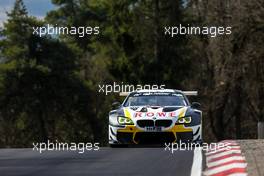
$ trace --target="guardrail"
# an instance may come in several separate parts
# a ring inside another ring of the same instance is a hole
[[[264,139],[264,122],[258,122],[258,139]]]

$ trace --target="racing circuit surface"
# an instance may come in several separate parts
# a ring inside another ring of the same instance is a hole
[[[147,175],[158,176],[162,175],[163,176],[188,176],[193,175],[193,169],[198,167],[193,164],[193,160],[195,153],[194,151],[176,151],[173,153],[164,150],[164,147],[146,148],[141,147],[137,148],[102,148],[98,151],[86,151],[82,154],[80,154],[76,151],[46,151],[40,154],[40,153],[31,149],[0,149],[0,175],[7,176],[14,176],[18,175],[25,176],[48,176],[52,175],[75,176],[75,175],[82,176],[86,175],[89,176],[115,176],[119,175],[134,176],[143,176]]]

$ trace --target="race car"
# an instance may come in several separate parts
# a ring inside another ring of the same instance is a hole
[[[162,89],[158,90],[141,90],[128,93],[120,93],[120,95],[127,95],[122,104],[115,103],[112,105],[118,105],[115,109],[109,112],[109,143],[112,148],[119,145],[136,144],[161,144],[166,142],[170,142],[174,143],[179,141],[183,142],[200,143],[202,142],[202,112],[199,110],[200,104],[196,102],[190,103],[187,96],[192,95],[197,95],[197,91],[183,91],[171,89]]]

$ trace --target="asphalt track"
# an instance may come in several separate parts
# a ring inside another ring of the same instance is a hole
[[[4,176],[70,176],[145,176],[151,175],[152,176],[190,176],[192,168],[194,151],[176,151],[173,153],[164,150],[164,147],[146,148],[142,147],[140,148],[102,148],[98,151],[86,151],[82,154],[78,154],[78,152],[72,151],[46,151],[40,154],[36,151],[32,151],[32,149],[0,149],[0,175]]]

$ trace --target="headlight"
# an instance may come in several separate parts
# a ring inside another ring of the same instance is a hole
[[[192,120],[191,116],[187,116],[189,117],[183,117],[178,119],[176,123],[181,124],[188,123],[186,124],[191,123]]]
[[[122,125],[134,125],[133,121],[129,118],[120,116],[118,118],[118,123]]]

